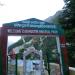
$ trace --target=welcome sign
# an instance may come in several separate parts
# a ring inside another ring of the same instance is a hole
[[[61,66],[60,64],[61,74],[64,75],[69,75],[69,71],[68,64],[67,54],[66,43],[65,38],[62,31],[63,31],[61,27],[59,25],[51,24],[53,23],[48,23],[44,21],[33,18],[29,19],[20,21],[14,22],[3,24],[3,27],[0,28],[1,33],[0,34],[0,48],[2,51],[2,57],[1,55],[2,61],[2,75],[7,75],[7,63],[6,65],[7,59],[7,42],[8,36],[13,35],[13,36],[16,35],[21,35],[19,36],[26,35],[46,35],[46,36],[50,35],[51,38],[52,36],[56,38],[57,46],[60,56],[59,55],[60,62]]]
[[[24,33],[28,34],[26,33],[35,34],[33,33],[38,34],[40,34],[38,33],[43,34],[51,34],[58,35],[59,33],[59,27],[58,29],[57,25],[48,23],[48,22],[43,21],[33,18],[25,20],[15,22],[7,23],[3,25],[4,27],[8,28],[8,31],[6,31],[10,34],[16,33],[19,34],[26,34]],[[19,29],[18,30],[18,28],[19,28]]]

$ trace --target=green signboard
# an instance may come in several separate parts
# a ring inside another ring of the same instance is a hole
[[[61,34],[60,31],[61,29],[62,31],[61,27],[60,27],[57,25],[50,23],[40,20],[33,18],[25,20],[15,22],[7,23],[2,26],[6,27],[10,28],[9,27],[13,29],[9,29],[8,32],[9,33],[42,33],[55,34],[56,35]],[[17,28],[15,29],[12,28]],[[18,30],[18,28],[19,28],[19,29]]]

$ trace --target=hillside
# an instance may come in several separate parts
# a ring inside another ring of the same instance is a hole
[[[55,15],[51,16],[50,16],[46,19],[45,20],[45,21],[50,23],[59,24],[58,21],[59,18],[57,17],[62,17],[62,11],[57,11]]]

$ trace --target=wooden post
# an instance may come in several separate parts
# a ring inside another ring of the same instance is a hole
[[[2,75],[2,53],[0,48],[0,75]]]
[[[2,55],[1,44],[1,27],[0,29],[0,74],[2,75]]]
[[[7,70],[6,66],[7,68],[6,63],[7,65],[7,30],[6,29],[2,27],[1,30],[0,42],[0,46],[2,54],[2,75],[7,75],[7,71],[5,70]]]
[[[62,65],[63,71],[63,75],[69,75],[69,71],[68,58],[68,52],[67,51],[65,38],[63,35],[59,37],[60,43],[61,53]]]

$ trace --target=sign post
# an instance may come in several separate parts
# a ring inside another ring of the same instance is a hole
[[[58,50],[60,55],[60,59],[61,69],[61,74],[64,75],[69,75],[69,71],[67,57],[67,52],[65,44],[65,40],[62,32],[62,28],[60,26],[50,23],[46,23],[48,22],[43,21],[33,18],[29,19],[20,21],[14,22],[3,24],[3,27],[0,28],[0,46],[2,54],[2,75],[6,75],[7,74],[6,71],[6,66],[7,62],[6,64],[7,56],[7,37],[10,35],[22,35],[20,36],[25,35],[43,35],[44,37],[44,35],[56,37]]]

